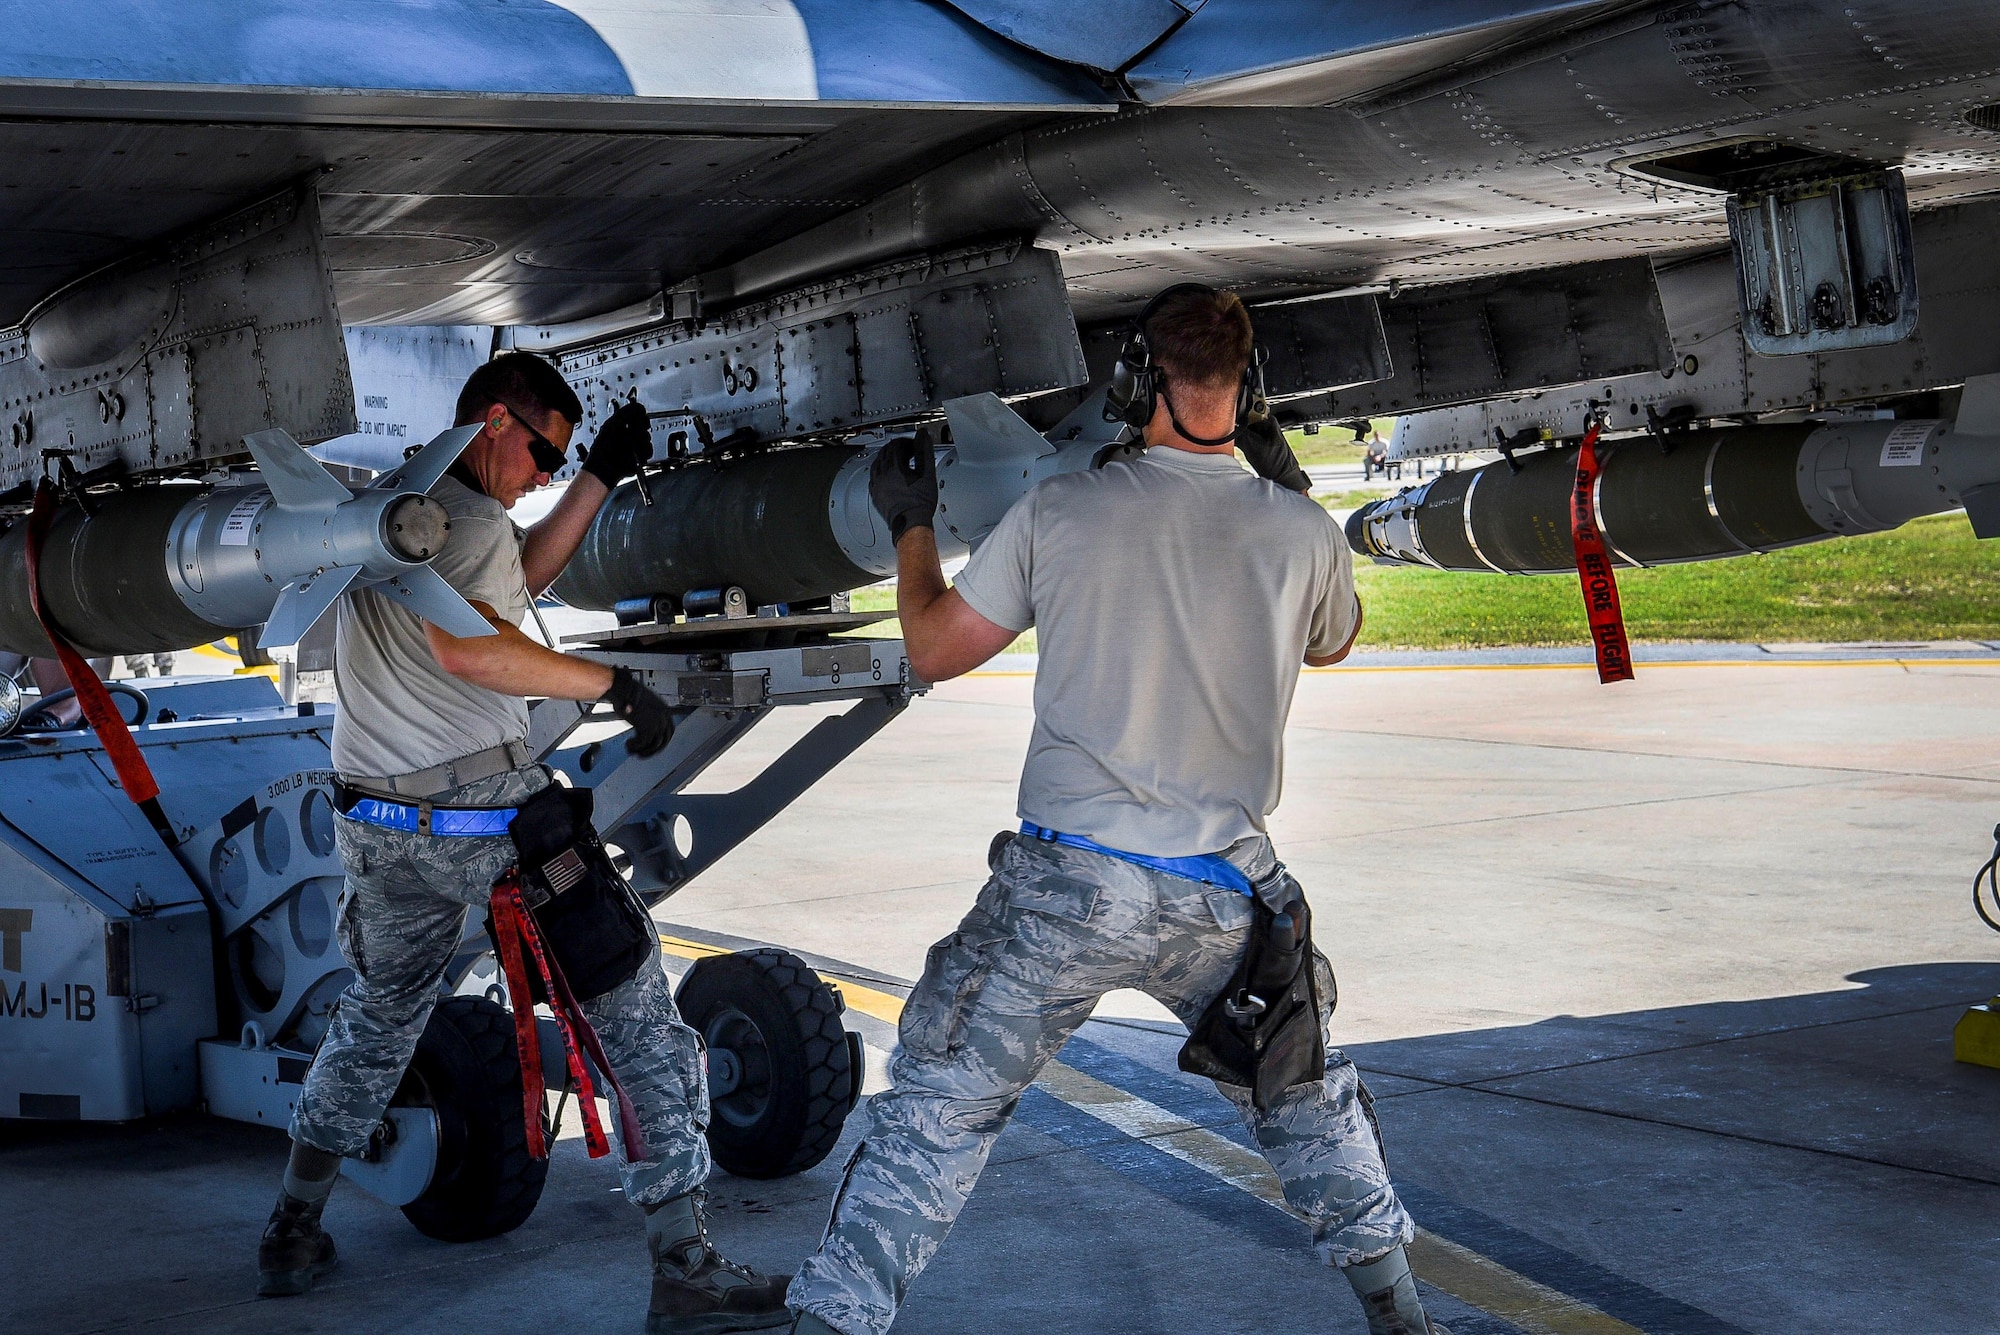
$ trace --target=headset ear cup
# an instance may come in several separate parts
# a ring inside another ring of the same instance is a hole
[[[1114,363],[1102,415],[1106,421],[1123,421],[1129,413],[1132,398],[1136,389],[1130,369],[1122,357]]]
[[[1107,421],[1121,421],[1137,429],[1143,429],[1152,417],[1156,390],[1157,369],[1153,367],[1143,334],[1135,331],[1122,348],[1114,365],[1106,402],[1105,415]]]
[[[1124,343],[1114,364],[1107,394],[1104,415],[1106,421],[1131,421],[1134,399],[1141,394],[1149,361],[1143,337],[1136,332]]]
[[[1244,371],[1239,393],[1237,416],[1239,425],[1268,412],[1263,386],[1263,367],[1268,357],[1268,352],[1262,345],[1253,342],[1251,354]]]
[[[1136,375],[1133,395],[1124,415],[1125,422],[1134,429],[1143,431],[1153,417],[1157,401],[1159,373],[1157,369],[1149,365]]]

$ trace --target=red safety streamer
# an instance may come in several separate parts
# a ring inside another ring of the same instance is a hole
[[[495,887],[492,898],[495,946],[511,999],[522,1078],[527,1145],[533,1158],[546,1159],[548,1154],[544,1130],[544,1085],[538,1025],[530,999],[531,994],[522,957],[521,932],[517,920],[518,885],[510,876]],[[601,1131],[596,1124],[594,1103],[587,1098],[582,1102],[587,1131]]]
[[[160,787],[99,675],[56,626],[43,602],[39,586],[39,562],[43,544],[53,524],[58,506],[57,490],[46,477],[37,486],[29,521],[25,560],[31,606],[50,641],[70,683],[82,713],[105,750],[127,798],[139,806],[170,850],[177,848],[179,841],[158,800]]]
[[[1592,639],[1600,684],[1635,678],[1612,562],[1595,520],[1593,500],[1600,469],[1596,449],[1602,424],[1593,421],[1585,434],[1578,455],[1571,510],[1574,553]]]
[[[564,1043],[567,1068],[578,1090],[588,1155],[595,1159],[608,1153],[610,1147],[595,1108],[595,1087],[583,1058],[585,1052],[605,1076],[617,1111],[626,1161],[635,1162],[647,1157],[636,1109],[603,1052],[597,1034],[584,1015],[554,958],[547,952],[538,927],[523,900],[517,875],[511,871],[496,884],[491,901],[496,942],[513,1009],[523,1080],[524,1109],[530,1154],[546,1159],[548,1151],[543,1129],[544,1086],[538,1032],[525,960],[532,957]]]

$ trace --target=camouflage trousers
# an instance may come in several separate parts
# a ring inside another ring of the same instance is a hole
[[[356,978],[341,995],[303,1086],[290,1128],[294,1140],[334,1153],[351,1156],[364,1148],[403,1077],[464,933],[469,910],[485,908],[493,884],[517,857],[509,836],[435,837],[340,820],[336,823],[337,848],[347,877],[335,919],[340,947]],[[705,1183],[711,1163],[705,1132],[710,1115],[700,1039],[678,1014],[671,983],[655,953],[632,980],[581,1007],[600,1037],[606,1057],[635,1104],[646,1144],[621,1170],[626,1198],[636,1205],[657,1204]],[[513,806],[548,785],[547,773],[534,767],[468,784],[432,799],[440,805]]]
[[[848,1335],[879,1335],[888,1329],[909,1288],[945,1239],[1023,1092],[1109,990],[1142,988],[1191,1025],[1229,980],[1247,943],[1254,907],[1245,896],[1090,852],[1021,837],[1007,842],[975,904],[955,933],[935,945],[902,1014],[891,1089],[871,1098],[867,1133],[848,1163],[822,1245],[792,1280],[787,1301]],[[1366,1092],[1346,1055],[1330,1049],[1323,1081],[1289,1090],[1269,1111],[1257,1111],[1245,1089],[1219,1083],[1282,1184],[1287,1204],[1310,1223],[1317,1255],[1335,1267],[1373,1259],[1413,1237],[1413,1226],[1389,1183]],[[1229,857],[1256,879],[1273,865],[1270,843],[1259,837],[1231,848]],[[1319,958],[1323,1024],[1333,996],[1331,969]]]

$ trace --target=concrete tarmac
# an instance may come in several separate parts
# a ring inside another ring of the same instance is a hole
[[[1341,979],[1333,1036],[1367,1073],[1400,1189],[1425,1232],[1415,1256],[1435,1313],[1458,1335],[1910,1331],[1988,1335],[1999,1330],[2000,1072],[1951,1062],[1951,1027],[1965,1006],[2000,989],[2000,942],[1973,918],[1966,888],[2000,816],[2000,662],[1979,654],[1641,663],[1637,682],[1601,688],[1581,665],[1370,658],[1304,676],[1291,724],[1286,791],[1272,833],[1316,904],[1316,935]],[[509,1237],[462,1247],[435,1243],[347,1184],[327,1213],[345,1262],[319,1293],[284,1302],[251,1299],[255,1242],[285,1155],[280,1134],[195,1116],[122,1128],[7,1124],[0,1152],[0,1332],[622,1332],[639,1330],[647,1284],[637,1216],[618,1198],[616,1172],[565,1137],[536,1216]],[[897,1332],[1362,1332],[1347,1285],[1312,1262],[1305,1227],[1281,1212],[1226,1103],[1173,1067],[1182,1032],[1149,998],[1115,993],[1023,1101],[959,1227],[914,1290]],[[1032,676],[979,676],[940,687],[742,848],[658,910],[673,962],[745,942],[777,942],[809,955],[843,986],[877,1086],[902,991],[973,899],[990,834],[1013,823],[1013,785],[1029,731]],[[857,1114],[828,1162],[791,1180],[715,1180],[715,1235],[732,1256],[786,1268],[816,1243],[843,1158],[866,1121]],[[778,716],[703,778],[708,790],[732,789],[812,721]]]

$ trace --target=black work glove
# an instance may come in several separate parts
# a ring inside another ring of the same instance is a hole
[[[635,756],[649,757],[663,749],[673,737],[675,726],[669,707],[660,696],[640,682],[632,672],[622,667],[614,669],[613,683],[600,700],[611,705],[615,713],[632,727],[626,742],[626,750]]]
[[[934,528],[939,489],[929,431],[920,428],[914,436],[892,439],[882,448],[871,466],[869,489],[871,501],[890,529],[892,542],[898,541],[912,527]]]
[[[1310,485],[1310,479],[1298,462],[1274,416],[1266,415],[1243,423],[1237,431],[1236,443],[1255,472],[1262,477],[1290,490],[1305,493]]]
[[[652,448],[649,419],[645,407],[636,401],[628,401],[622,405],[604,422],[583,457],[582,471],[596,477],[610,489],[639,472],[640,466],[651,458]]]

